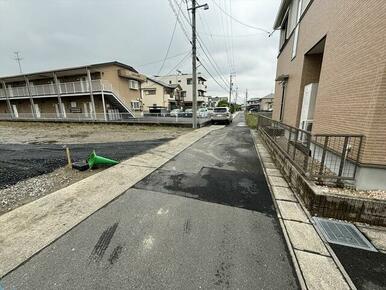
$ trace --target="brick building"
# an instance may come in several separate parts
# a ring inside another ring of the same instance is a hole
[[[273,118],[289,125],[307,130],[317,134],[360,134],[364,137],[356,179],[356,188],[371,189],[386,189],[386,21],[386,0],[282,0],[274,25],[275,29],[280,30],[280,44],[278,57]]]

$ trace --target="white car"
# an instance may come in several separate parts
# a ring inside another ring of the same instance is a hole
[[[232,122],[233,118],[231,112],[230,112],[228,107],[215,107],[214,110],[213,114],[211,117],[211,119],[212,123],[221,122],[228,124],[229,124]]]
[[[170,116],[172,117],[176,117],[179,116],[182,112],[182,110],[180,109],[174,109],[170,112]]]
[[[207,118],[208,116],[208,109],[206,108],[199,108],[197,112],[197,116],[200,118]]]
[[[208,112],[208,116],[209,118],[212,114],[213,116],[214,110],[214,108],[209,107],[207,108]]]

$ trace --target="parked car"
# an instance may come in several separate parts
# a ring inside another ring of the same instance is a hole
[[[183,114],[184,117],[192,117],[193,115],[193,110],[189,108],[190,109],[186,109]]]
[[[213,116],[214,110],[214,108],[209,107],[207,108],[208,112],[208,116],[209,118],[212,114]]]
[[[170,116],[172,117],[176,117],[181,115],[182,111],[181,109],[174,109],[170,112]]]
[[[208,109],[204,107],[205,108],[199,108],[197,112],[197,116],[200,118],[207,118],[208,116]]]
[[[231,112],[230,112],[228,107],[215,107],[214,110],[213,114],[211,117],[211,119],[212,123],[221,122],[228,124],[229,124],[232,122],[233,118]]]

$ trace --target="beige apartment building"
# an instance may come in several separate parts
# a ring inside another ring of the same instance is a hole
[[[115,120],[134,117],[142,111],[141,94],[141,85],[147,78],[132,67],[119,62],[107,62],[84,66],[67,68],[5,77],[0,77],[0,119],[64,119]]]
[[[179,84],[173,84],[165,83],[159,80],[153,79],[148,77],[146,81],[141,85],[142,93],[142,103],[144,112],[148,112],[150,108],[155,107],[162,108],[166,110],[172,110],[176,108],[180,108],[184,105],[183,98],[181,93],[182,89]]]
[[[356,187],[362,189],[386,189],[386,0],[282,0],[274,25],[275,29],[280,30],[280,44],[277,65],[273,118],[289,125],[310,131],[314,134],[360,134],[364,136],[356,179]]]

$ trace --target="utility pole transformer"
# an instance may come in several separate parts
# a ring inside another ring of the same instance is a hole
[[[192,126],[194,129],[197,128],[197,58],[196,53],[197,55],[196,42],[197,38],[196,33],[196,9],[203,7],[205,10],[209,9],[208,5],[207,4],[196,6],[196,0],[192,0],[192,7],[187,10],[192,10],[192,89],[193,93],[192,100],[192,107],[193,115]]]

